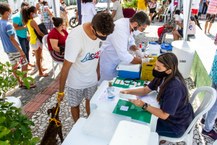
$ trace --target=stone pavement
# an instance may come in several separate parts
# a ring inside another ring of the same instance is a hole
[[[51,69],[52,65],[51,59],[47,50],[43,48],[43,66],[48,69],[49,77],[44,78],[37,75],[37,73],[33,75],[36,80],[37,87],[33,89],[28,90],[16,88],[12,95],[20,98],[23,104],[23,109],[27,116],[29,116],[36,125],[32,128],[34,136],[42,137],[48,123],[49,116],[48,118],[46,111],[50,108],[54,106],[56,102],[56,97],[55,93],[58,88],[58,79],[53,78],[52,71]],[[74,123],[72,119],[71,120],[70,108],[67,103],[67,99],[63,99],[65,100],[61,103],[61,109],[60,116],[63,126],[63,134],[65,138],[72,127]],[[213,141],[212,139],[202,137],[200,133],[201,131],[201,126],[202,125],[198,124],[195,130],[194,139],[194,145],[211,145]],[[155,23],[150,25],[145,32],[145,36],[147,37],[147,41],[153,41],[157,40],[157,29],[162,23]],[[0,61],[4,62],[8,59],[4,52],[2,52],[1,43],[0,46],[0,52],[1,54]],[[83,103],[81,106],[81,116],[87,117]],[[193,82],[189,79],[187,79],[188,85],[190,90],[192,91],[194,87],[193,86]],[[172,35],[168,34],[166,37],[168,42],[172,42]],[[214,29],[210,29],[213,36],[216,32],[211,31]],[[30,57],[31,61],[34,62],[34,58]],[[56,75],[59,71],[56,66]]]

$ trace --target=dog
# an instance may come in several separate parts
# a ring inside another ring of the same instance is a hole
[[[62,125],[60,120],[59,119],[59,112],[60,108],[58,104],[57,102],[56,107],[51,108],[53,109],[48,109],[47,112],[49,116],[51,113],[51,118],[49,120],[49,124],[41,141],[40,145],[57,145],[57,138],[56,140],[57,134],[58,134],[61,141],[62,143],[64,139],[63,140],[62,129]]]

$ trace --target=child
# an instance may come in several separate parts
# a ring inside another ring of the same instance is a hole
[[[19,62],[20,63],[22,67],[22,72],[27,72],[27,67],[28,61],[26,58],[25,54],[21,48],[19,44],[15,35],[15,30],[14,30],[12,25],[8,21],[11,16],[11,10],[8,4],[6,3],[0,3],[0,13],[2,17],[0,21],[0,36],[5,54],[6,52],[8,56],[14,72],[15,77],[18,79],[19,87],[25,87],[21,79],[15,73],[18,67],[17,67]],[[30,88],[35,87],[35,85],[31,85]],[[25,73],[24,77],[28,76]]]
[[[22,10],[22,16],[24,24],[27,25],[28,30],[30,34],[30,42],[31,50],[32,48],[36,58],[36,64],[38,68],[39,72],[39,76],[43,77],[47,77],[48,75],[48,74],[43,72],[42,65],[42,44],[37,37],[37,36],[34,30],[36,30],[39,35],[43,37],[44,35],[40,30],[35,20],[32,19],[35,17],[36,17],[37,10],[36,7],[33,6],[29,7],[24,7]]]

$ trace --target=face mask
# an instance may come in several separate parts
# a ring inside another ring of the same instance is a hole
[[[9,17],[10,20],[12,18],[12,14],[10,14]]]
[[[105,39],[106,41],[107,36],[99,36],[96,31],[94,27],[93,27],[95,34],[96,37],[104,41]]]
[[[136,31],[137,29],[137,27],[133,27],[133,30]]]
[[[33,18],[37,17],[38,15],[34,13],[33,16]]]
[[[137,30],[137,27],[134,27],[131,29],[133,33],[135,31]]]
[[[167,76],[169,75],[165,72],[168,70],[166,70],[162,72],[156,71],[158,70],[153,69],[152,71],[152,75],[157,78],[163,78]]]
[[[8,19],[11,19],[12,15],[11,13],[8,13]]]
[[[102,40],[104,40],[102,41],[106,40],[107,36],[100,36],[96,33],[95,32],[96,37],[97,37]]]

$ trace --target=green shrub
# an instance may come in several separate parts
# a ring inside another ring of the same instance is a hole
[[[12,106],[12,103],[1,101],[0,102],[0,145],[35,145],[39,140],[39,138],[33,137],[32,134],[30,126],[33,126],[34,124],[33,122],[29,120],[26,116],[21,113],[21,109]]]

